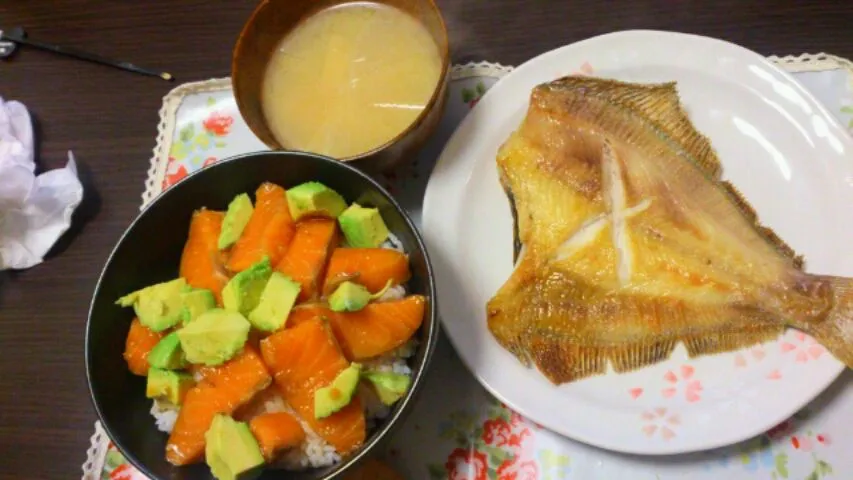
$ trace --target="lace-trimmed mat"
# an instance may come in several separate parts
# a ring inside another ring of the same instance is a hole
[[[589,447],[550,432],[516,414],[492,398],[466,370],[447,341],[440,340],[428,383],[407,422],[391,441],[384,454],[408,479],[529,480],[630,478],[643,480],[696,479],[796,479],[853,478],[853,435],[847,426],[853,425],[853,374],[848,372],[814,402],[788,420],[763,435],[731,447],[672,458],[646,458],[621,455]],[[192,172],[234,154],[268,149],[252,135],[238,114],[228,78],[183,84],[164,96],[155,148],[142,199],[143,207],[168,186]],[[448,104],[441,126],[415,162],[379,178],[419,224],[421,204],[425,185],[438,154],[458,123],[482,95],[513,67],[484,62],[453,66]],[[846,125],[853,129],[853,62],[824,53],[768,58],[792,74]],[[83,468],[83,479],[144,479],[113,446],[97,421]],[[449,389],[456,393],[451,401],[440,393]]]

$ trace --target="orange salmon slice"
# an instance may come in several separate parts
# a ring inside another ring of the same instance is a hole
[[[316,298],[330,251],[340,242],[336,220],[321,218],[311,218],[297,223],[296,232],[289,247],[275,269],[301,284],[301,289],[297,301],[302,302]]]
[[[240,353],[225,363],[213,367],[203,366],[197,369],[197,375],[202,382],[212,385],[221,391],[227,392],[230,398],[239,405],[247,403],[255,394],[264,389],[271,383],[272,378],[260,354],[253,348],[247,344]]]
[[[125,350],[123,356],[131,373],[141,376],[146,376],[149,369],[149,364],[147,358],[149,353],[160,340],[165,336],[166,332],[155,332],[140,323],[139,318],[134,318],[131,323],[126,340]]]
[[[305,440],[305,433],[299,421],[292,414],[285,412],[267,413],[256,416],[250,422],[250,430],[260,446],[265,459],[269,463],[273,462],[278,453],[299,445]]]
[[[202,383],[197,385],[188,391],[185,398],[166,446],[166,457],[169,462],[178,466],[191,464],[200,462],[203,458],[205,443],[204,435],[209,428],[216,414],[230,414],[236,406],[228,396],[227,392],[217,390],[214,386]]]
[[[262,260],[264,256],[268,256],[272,265],[276,265],[281,259],[289,245],[295,233],[295,226],[288,207],[285,190],[281,187],[265,181],[256,191],[254,210],[240,237],[232,248],[227,267],[232,272],[239,272]]]
[[[365,418],[361,401],[356,397],[344,408],[328,417],[317,420],[314,415],[314,394],[318,389],[329,385],[339,373],[349,366],[332,333],[322,320],[315,318],[275,333],[261,341],[262,355],[284,399],[317,434],[335,448],[340,455],[346,455],[363,445],[366,435]]]
[[[188,237],[183,250],[180,263],[180,274],[192,287],[211,290],[214,294],[219,305],[221,305],[221,292],[228,280],[224,267],[225,260],[223,255],[218,248],[218,241],[224,216],[223,212],[202,209],[193,213],[189,229]]]
[[[324,294],[330,294],[342,281],[350,280],[362,285],[373,293],[380,291],[390,279],[393,285],[397,285],[407,282],[411,276],[408,258],[404,253],[395,250],[382,248],[336,248],[332,253],[327,269],[324,286]]]
[[[426,297],[419,295],[412,295],[402,299],[393,301],[369,303],[363,310],[355,312],[335,312],[320,304],[301,305],[295,308],[288,319],[288,325],[293,326],[317,318],[326,318],[344,354],[352,361],[359,361],[378,356],[404,345],[420,327],[424,318],[426,303]]]
[[[258,393],[271,384],[271,377],[260,355],[252,348],[247,345],[242,352],[224,364],[214,367],[202,367],[194,370],[200,379],[199,384],[188,392],[166,447],[167,460],[176,465],[184,465],[201,461],[203,456],[205,444],[204,435],[216,414],[221,413],[230,415],[239,407],[247,403]]]

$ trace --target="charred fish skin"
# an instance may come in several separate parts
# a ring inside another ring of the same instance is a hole
[[[853,297],[850,279],[803,274],[802,259],[770,229],[759,224],[755,212],[735,188],[721,179],[722,167],[708,139],[695,129],[681,106],[674,83],[643,85],[585,77],[566,77],[534,88],[525,120],[501,147],[497,156],[500,181],[513,209],[515,267],[510,277],[486,305],[488,327],[496,340],[524,364],[533,364],[556,385],[605,372],[608,364],[621,373],[666,360],[678,343],[683,343],[691,357],[730,351],[777,338],[789,325],[811,334],[841,361],[853,366]]]
[[[513,255],[512,259],[513,265],[517,264],[520,254],[522,248],[522,244],[519,236],[518,219],[518,215],[514,197],[511,190],[506,184],[502,175],[501,176],[500,181],[509,204],[512,217],[513,229]]]

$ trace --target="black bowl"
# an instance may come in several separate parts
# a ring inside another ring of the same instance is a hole
[[[389,415],[369,436],[363,447],[336,466],[299,473],[266,469],[261,478],[324,479],[337,478],[356,465],[383,442],[411,409],[436,343],[438,333],[437,312],[433,274],[422,239],[406,213],[380,185],[363,173],[344,163],[317,155],[292,152],[259,152],[232,157],[194,173],[168,189],[145,208],[126,231],[109,257],[98,282],[90,307],[85,344],[87,377],[93,404],[104,428],[122,454],[143,473],[154,479],[210,479],[209,469],[204,464],[175,468],[164,459],[167,435],[157,430],[150,412],[151,401],[145,398],[145,378],[130,374],[122,355],[133,310],[118,307],[114,303],[120,296],[148,285],[177,277],[180,257],[193,211],[202,207],[224,210],[236,194],[255,191],[262,182],[269,181],[287,188],[311,180],[322,182],[342,194],[347,201],[378,207],[389,229],[399,238],[410,257],[412,276],[409,292],[425,295],[428,301],[425,319],[417,335],[420,342],[417,353],[410,361],[413,373],[411,390],[395,406]]]

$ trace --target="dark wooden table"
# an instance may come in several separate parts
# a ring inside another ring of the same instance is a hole
[[[12,61],[0,62],[0,97],[23,101],[35,117],[42,168],[63,166],[68,148],[75,151],[88,192],[72,228],[43,264],[26,271],[0,274],[0,478],[72,478],[79,475],[95,417],[88,398],[83,361],[84,328],[90,295],[107,254],[137,212],[153,145],[161,97],[177,85],[24,48]],[[749,0],[695,1],[663,1],[585,2],[532,0],[438,0],[448,22],[454,62],[484,59],[514,65],[551,48],[614,30],[642,28],[676,30],[718,37],[740,44],[766,55],[824,51],[853,58],[853,2],[816,2]],[[255,2],[227,0],[74,0],[1,0],[0,27],[24,26],[34,38],[62,43],[173,73],[180,83],[228,75],[232,44]]]

